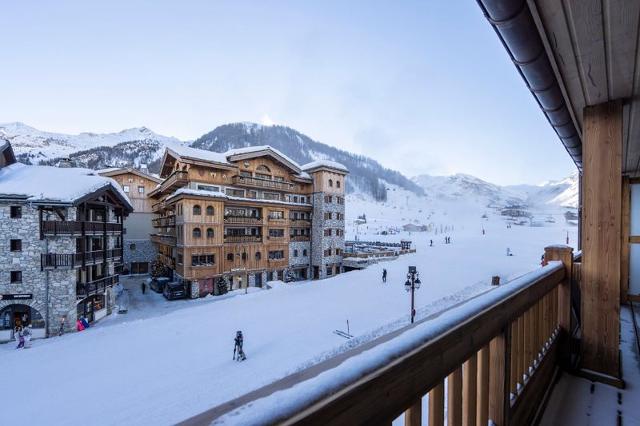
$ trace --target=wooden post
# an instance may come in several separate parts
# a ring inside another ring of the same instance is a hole
[[[441,382],[428,393],[429,400],[428,425],[431,426],[444,426],[444,384],[445,383]]]
[[[583,250],[581,290],[581,337],[582,367],[591,371],[620,379],[619,350],[620,282],[621,255],[622,161],[622,102],[618,100],[584,108],[583,120],[583,189],[582,246]]]
[[[524,375],[528,376],[530,375],[529,368],[531,366],[533,358],[532,329],[532,319],[531,308],[523,314],[524,326]]]
[[[516,319],[510,324],[511,330],[511,346],[510,357],[511,369],[509,390],[510,394],[517,395],[517,384],[518,380],[517,377],[518,373],[517,369],[518,361],[517,363],[518,351],[517,344],[519,339],[518,334],[518,319]]]
[[[510,372],[510,327],[506,326],[503,332],[491,340],[490,345],[490,364],[488,418],[497,426],[503,426],[508,424],[508,417],[510,402],[508,391]]]
[[[462,426],[476,426],[477,396],[477,355],[475,354],[463,364],[463,390],[462,401],[463,405],[462,410]]]
[[[621,251],[621,260],[620,299],[620,303],[626,304],[629,285],[630,245],[629,243],[630,233],[630,204],[631,200],[630,189],[630,182],[628,177],[624,177],[622,183],[622,216]]]
[[[570,359],[570,353],[569,340],[571,328],[571,282],[573,263],[573,249],[568,246],[551,246],[545,248],[545,260],[549,261],[556,260],[561,261],[565,268],[565,277],[558,287],[558,297],[557,312],[558,314],[557,323],[560,328],[563,335],[559,343],[559,349],[558,351],[561,364],[568,367]]]
[[[489,384],[489,367],[490,363],[489,348],[489,344],[481,349],[478,353],[478,390],[476,424],[479,426],[487,425],[488,419],[488,406]]]
[[[410,407],[405,411],[404,420],[404,426],[421,426],[422,412],[422,398],[418,398],[418,400]]]
[[[447,422],[448,426],[457,426],[461,425],[462,413],[462,367],[459,367],[450,374],[447,379]]]

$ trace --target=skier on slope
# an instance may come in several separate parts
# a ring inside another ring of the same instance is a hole
[[[234,346],[234,352],[233,359],[237,361],[243,361],[247,358],[243,350],[243,336],[242,331],[237,331],[236,336],[234,340],[235,345]]]
[[[386,283],[387,274],[387,270],[385,269],[383,269],[382,275],[382,279],[383,283]]]

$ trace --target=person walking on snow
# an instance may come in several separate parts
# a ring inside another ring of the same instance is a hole
[[[387,274],[387,270],[385,269],[383,269],[382,275],[382,279],[383,283],[386,283]]]
[[[14,336],[18,344],[16,348],[17,349],[23,348],[25,342],[22,327],[20,326],[16,326],[14,330]]]
[[[145,294],[146,290],[146,283],[143,281],[141,284],[141,290],[143,295]]]
[[[235,345],[234,346],[234,354],[233,359],[237,361],[242,361],[246,360],[246,356],[243,350],[243,338],[242,331],[237,331],[236,336],[234,340]]]
[[[32,337],[31,326],[31,324],[30,324],[24,329],[23,334],[24,342],[23,347],[24,349],[32,347],[30,342]]]

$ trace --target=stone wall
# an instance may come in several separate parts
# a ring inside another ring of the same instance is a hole
[[[326,265],[336,264],[340,266],[342,261],[342,255],[334,255],[336,247],[344,251],[345,244],[344,235],[340,236],[336,236],[334,231],[332,231],[332,236],[324,236],[324,230],[328,228],[344,230],[344,220],[336,220],[336,213],[340,213],[344,218],[345,209],[345,205],[336,203],[336,195],[332,195],[333,203],[325,203],[325,193],[314,193],[313,198],[312,242],[311,264],[320,268],[319,274],[321,279],[326,278]],[[332,220],[324,220],[324,214],[331,211],[332,215]],[[324,257],[324,250],[332,248],[332,255]]]
[[[0,273],[0,294],[31,293],[34,297],[30,300],[15,301],[9,300],[0,301],[0,309],[12,304],[26,304],[37,310],[47,323],[50,333],[57,333],[61,317],[67,316],[66,330],[71,330],[75,328],[76,313],[75,296],[76,269],[62,269],[46,271],[41,271],[41,254],[46,252],[75,253],[75,239],[70,237],[57,237],[40,240],[38,208],[22,204],[22,219],[10,219],[10,204],[0,204]],[[11,252],[10,247],[10,239],[21,239],[23,251]],[[22,271],[22,283],[10,283],[11,271]],[[75,219],[75,209],[67,209],[67,216]],[[47,289],[49,299],[48,314],[47,311]]]

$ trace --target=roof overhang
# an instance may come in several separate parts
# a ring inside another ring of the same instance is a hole
[[[161,183],[163,180],[161,179],[143,172],[137,169],[131,168],[120,168],[118,169],[105,171],[98,174],[108,177],[112,177],[130,173],[157,183]]]
[[[616,2],[606,7],[599,1],[487,0],[477,0],[528,87],[560,139],[578,167],[582,170],[582,136],[584,108],[614,100],[623,99],[623,172],[627,174],[638,174],[640,161],[640,78],[638,45],[640,12],[640,0]]]

